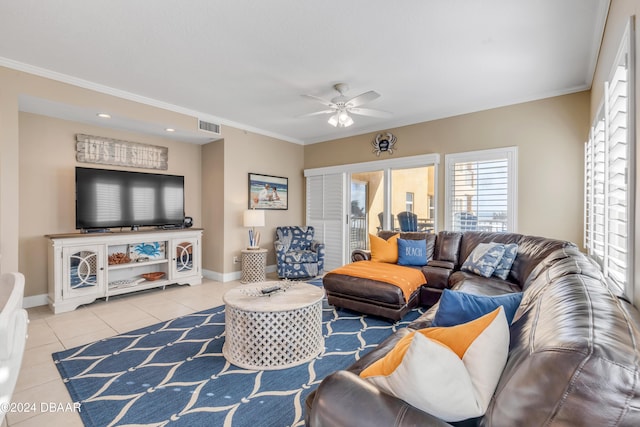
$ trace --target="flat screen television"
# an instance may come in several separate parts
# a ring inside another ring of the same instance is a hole
[[[88,230],[121,227],[154,226],[182,226],[184,222],[184,176],[76,167],[76,229]]]

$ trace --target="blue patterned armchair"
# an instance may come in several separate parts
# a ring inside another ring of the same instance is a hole
[[[325,244],[314,240],[314,228],[310,226],[305,227],[297,226],[284,226],[276,228],[276,241],[274,242],[276,253],[277,267],[278,277],[283,278],[293,279],[314,277],[322,273],[324,266]]]

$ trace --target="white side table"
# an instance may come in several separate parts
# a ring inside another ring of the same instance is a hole
[[[248,283],[265,281],[266,260],[268,251],[265,249],[247,249],[242,251],[242,270],[241,283]]]

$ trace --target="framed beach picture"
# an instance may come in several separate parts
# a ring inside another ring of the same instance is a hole
[[[248,209],[265,209],[288,210],[288,178],[250,173],[248,175],[248,190],[249,196]]]

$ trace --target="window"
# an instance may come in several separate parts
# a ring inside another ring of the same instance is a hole
[[[406,201],[405,210],[408,212],[413,212],[414,200],[414,193],[412,192],[407,192],[406,195]]]
[[[632,298],[631,279],[633,272],[633,248],[631,236],[632,230],[634,184],[632,179],[634,163],[629,161],[634,157],[634,113],[633,84],[631,80],[633,75],[630,42],[633,38],[631,32],[632,27],[628,26],[621,46],[608,79],[605,83],[604,97],[591,128],[588,140],[585,144],[585,194],[584,243],[589,255],[598,263],[613,289]]]
[[[453,154],[445,156],[445,229],[456,231],[466,231],[470,230],[496,232],[514,232],[516,228],[516,207],[517,147],[489,150]]]

